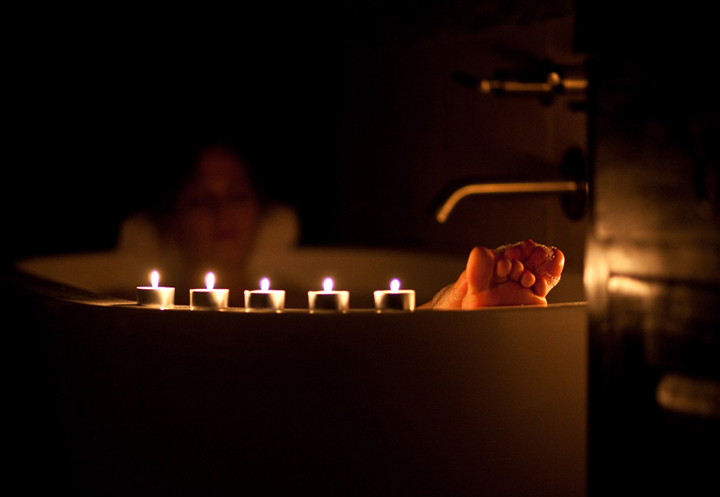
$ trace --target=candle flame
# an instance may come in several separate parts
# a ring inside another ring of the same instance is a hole
[[[212,290],[214,287],[216,278],[215,277],[214,273],[210,272],[208,272],[205,279],[206,285],[207,290]]]
[[[323,282],[323,287],[324,291],[329,292],[333,290],[334,283],[332,279],[333,278],[325,278]]]
[[[400,280],[398,279],[393,279],[390,283],[390,287],[391,291],[396,292],[400,289]]]
[[[262,291],[268,291],[270,287],[270,280],[267,278],[262,278],[260,281],[260,287]]]
[[[159,280],[160,278],[159,273],[157,270],[153,270],[150,276],[151,284],[152,288],[158,288],[159,284]]]

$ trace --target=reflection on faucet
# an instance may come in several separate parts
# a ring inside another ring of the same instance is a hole
[[[440,223],[444,223],[458,202],[469,195],[512,194],[546,193],[550,194],[561,193],[587,193],[587,182],[583,181],[556,181],[554,182],[528,182],[506,183],[487,183],[471,184],[463,186],[452,192],[436,212],[436,220]]]
[[[472,75],[458,72],[453,75],[453,79],[459,84],[484,94],[526,96],[535,96],[540,97],[542,104],[550,104],[556,95],[564,94],[585,97],[588,87],[588,80],[584,77],[567,77],[554,70],[549,70],[544,77],[526,78],[516,76],[511,78],[497,77],[493,79],[480,79]]]
[[[570,92],[584,93],[587,89],[588,81],[582,78],[563,78],[556,72],[550,72],[545,81],[537,82],[504,81],[502,80],[482,80],[476,85],[476,89],[483,93],[546,93],[553,92],[557,93]]]
[[[585,213],[589,188],[587,180],[588,178],[583,151],[576,147],[571,147],[567,152],[560,166],[560,173],[565,180],[541,182],[482,183],[475,182],[461,186],[455,189],[439,204],[440,206],[435,213],[436,220],[440,223],[444,223],[458,202],[464,198],[471,195],[518,194],[561,194],[563,210],[570,219],[577,220],[582,218]]]

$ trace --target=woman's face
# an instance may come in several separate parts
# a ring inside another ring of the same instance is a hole
[[[173,212],[171,239],[175,242],[186,256],[196,264],[236,263],[240,264],[244,263],[250,252],[257,227],[259,215],[258,200],[246,165],[241,158],[228,149],[216,147],[203,150],[198,158],[195,170],[180,192]]]

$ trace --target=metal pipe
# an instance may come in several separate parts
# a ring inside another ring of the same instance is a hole
[[[586,91],[588,86],[588,80],[581,78],[562,78],[557,72],[550,72],[545,81],[529,82],[498,80],[480,80],[474,87],[482,93],[490,93],[497,92],[511,94],[531,94],[576,92],[581,93]]]
[[[548,193],[555,194],[587,191],[587,182],[575,181],[557,181],[555,182],[529,182],[507,183],[495,183],[473,184],[463,186],[453,192],[438,210],[436,214],[436,218],[439,223],[444,223],[451,212],[459,201],[470,195],[519,194]]]

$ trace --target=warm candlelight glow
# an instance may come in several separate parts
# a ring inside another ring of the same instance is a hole
[[[403,311],[412,312],[415,307],[415,290],[400,290],[401,284],[399,279],[395,278],[390,281],[390,290],[378,290],[374,292],[375,307],[378,312],[392,312]]]
[[[260,290],[245,290],[245,308],[246,312],[280,312],[284,311],[285,295],[285,290],[270,290],[270,282],[269,278],[263,277],[260,281]]]
[[[311,312],[347,312],[349,305],[349,291],[339,291],[333,290],[334,284],[333,279],[328,277],[323,280],[323,291],[308,291],[308,305]]]
[[[153,270],[150,276],[151,284],[152,288],[158,288],[159,284],[159,273],[157,270]]]
[[[137,301],[138,305],[145,306],[150,306],[164,308],[174,306],[175,287],[159,287],[160,277],[158,270],[153,270],[150,274],[150,280],[151,286],[138,286],[136,289]]]
[[[213,272],[208,272],[205,279],[206,289],[190,289],[190,305],[192,309],[215,309],[222,310],[228,308],[228,303],[229,289],[215,289],[216,278]]]

